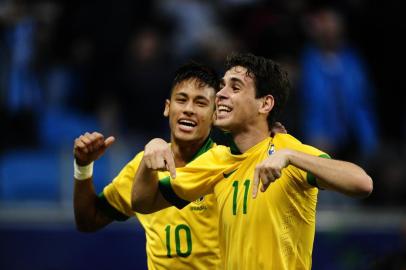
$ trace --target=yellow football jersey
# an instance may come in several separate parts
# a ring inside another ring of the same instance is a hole
[[[160,211],[152,214],[145,215],[133,212],[131,209],[131,191],[134,177],[143,156],[143,152],[141,152],[130,162],[126,165],[115,179],[108,185],[104,188],[102,196],[106,199],[108,205],[105,207],[106,213],[110,212],[110,216],[118,220],[124,220],[129,217],[133,216],[137,216],[145,230],[146,234],[146,249],[148,261],[148,267],[150,270],[161,269],[199,269],[203,270],[210,269],[222,269],[220,257],[220,253],[218,237],[218,215],[217,204],[213,194],[199,197],[182,210],[172,207]],[[197,155],[208,150],[213,146],[213,142],[209,139]],[[168,176],[168,172],[159,172],[159,178]]]
[[[219,229],[221,251],[225,264],[224,269],[232,270],[287,269],[311,269],[311,259],[315,228],[316,203],[318,190],[314,176],[291,165],[283,169],[281,177],[271,184],[265,193],[260,192],[256,199],[252,199],[252,184],[255,166],[265,159],[275,151],[285,148],[293,149],[317,156],[328,157],[326,154],[313,147],[301,143],[293,137],[287,134],[278,134],[273,138],[267,138],[242,154],[233,154],[229,147],[221,146],[215,147],[190,163],[186,167],[177,169],[177,179],[162,179],[159,184],[162,194],[175,205],[179,207],[203,195],[214,192],[218,203],[220,224]]]

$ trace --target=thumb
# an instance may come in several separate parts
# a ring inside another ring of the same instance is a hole
[[[115,138],[112,136],[108,137],[104,142],[105,149],[106,148],[107,148],[111,146],[115,141]]]

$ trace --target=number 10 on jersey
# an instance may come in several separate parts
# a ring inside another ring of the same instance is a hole
[[[177,225],[174,229],[174,234],[175,242],[176,254],[181,257],[187,257],[191,254],[192,250],[192,242],[191,231],[190,229],[187,225],[183,224],[179,224],[181,225]],[[172,226],[168,225],[165,227],[166,235],[166,240],[167,256],[168,258],[172,258],[171,249],[171,227]],[[187,242],[186,243],[187,248],[185,252],[181,250],[181,231],[184,231],[185,239],[183,239],[183,242]]]

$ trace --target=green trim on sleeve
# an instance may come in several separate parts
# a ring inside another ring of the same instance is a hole
[[[319,157],[324,158],[331,159],[331,157],[327,154],[324,153],[324,154],[319,155]]]
[[[313,174],[309,172],[307,172],[307,182],[311,185],[320,189],[323,189],[318,186],[316,177]],[[327,154],[322,154],[320,155],[319,156],[319,157],[324,158],[331,159],[331,157]]]
[[[106,198],[103,192],[102,192],[98,194],[98,198],[97,203],[99,209],[105,214],[109,217],[117,221],[125,221],[130,218],[126,215],[122,213],[111,205]]]
[[[159,188],[161,193],[166,200],[170,203],[175,206],[179,209],[183,208],[191,202],[179,198],[172,188],[170,181],[170,177],[168,176],[159,180]]]

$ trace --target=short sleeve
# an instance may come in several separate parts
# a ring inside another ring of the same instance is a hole
[[[131,208],[131,192],[134,179],[136,173],[138,169],[140,163],[143,156],[143,152],[138,153],[134,159],[129,162],[120,172],[114,179],[111,183],[106,186],[103,191],[103,195],[105,198],[108,204],[123,214],[127,216],[133,216],[134,214]]]
[[[278,134],[277,136],[279,140],[279,145],[283,148],[287,148],[302,152],[310,155],[317,156],[323,158],[332,158],[328,154],[312,146],[304,144],[292,136],[288,134]],[[304,171],[294,166],[288,166],[287,170],[294,178],[302,182],[314,187],[318,187],[316,177],[312,173]]]
[[[159,185],[160,191],[167,201],[179,208],[185,207],[188,203],[208,194],[213,193],[215,185],[224,178],[223,176],[223,172],[237,167],[239,163],[232,163],[227,160],[226,156],[221,155],[225,151],[224,146],[218,146],[200,156],[185,167],[181,168],[177,168],[177,177],[174,179],[167,177],[160,180]]]

